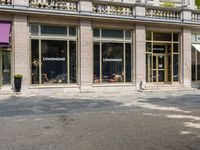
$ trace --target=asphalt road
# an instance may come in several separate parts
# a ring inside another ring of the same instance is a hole
[[[17,97],[1,97],[0,104],[0,150],[200,150],[200,91],[188,91],[178,92],[173,92],[136,93],[130,94],[106,94],[102,95],[88,94],[83,94],[70,96],[50,97],[39,97],[35,96],[25,97],[21,96]]]

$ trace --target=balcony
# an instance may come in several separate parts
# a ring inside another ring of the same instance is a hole
[[[179,9],[166,8],[160,7],[147,7],[146,10],[146,17],[158,19],[173,20],[180,20],[181,18],[181,10]]]
[[[145,0],[140,0],[143,2],[136,2],[136,0],[117,0],[113,1],[109,0],[0,0],[0,11],[5,12],[11,12],[16,11],[19,13],[28,13],[40,15],[44,14],[53,15],[59,15],[79,17],[93,18],[95,17],[101,19],[109,18],[113,19],[117,19],[129,21],[145,21],[158,22],[156,23],[163,22],[167,22],[183,24],[184,23],[189,23],[200,24],[200,11],[192,10],[193,9],[184,8],[176,6],[176,8],[171,8],[155,6],[149,2],[155,3],[155,0],[147,0],[147,3],[144,3]],[[166,0],[161,0],[159,2],[163,2]],[[175,0],[177,3],[181,0]]]
[[[12,4],[12,0],[0,0],[0,5],[11,5]]]
[[[48,9],[57,10],[75,11],[79,10],[77,9],[78,7],[77,1],[61,0],[30,0],[29,5],[32,9],[33,8]]]
[[[198,22],[199,20],[200,22],[200,12],[196,11],[193,11],[192,14],[192,21]]]
[[[106,4],[101,4],[93,3],[93,13],[100,14],[116,15],[118,16],[122,15],[120,16],[131,16],[133,15],[132,8],[133,7],[123,6],[118,5],[114,4],[116,5]]]

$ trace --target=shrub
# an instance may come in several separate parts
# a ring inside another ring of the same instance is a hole
[[[165,2],[160,6],[165,7],[175,8],[176,7],[174,3],[172,2]]]

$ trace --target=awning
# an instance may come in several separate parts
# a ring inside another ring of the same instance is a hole
[[[200,44],[192,44],[193,47],[200,52]]]
[[[0,22],[0,46],[4,46],[9,45],[10,41],[9,39],[11,27],[11,23],[5,22]]]

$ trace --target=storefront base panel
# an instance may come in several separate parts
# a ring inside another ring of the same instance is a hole
[[[193,82],[192,84],[192,88],[200,89],[200,82]]]
[[[99,93],[121,93],[119,92],[124,93],[128,93],[135,92],[136,90],[136,86],[134,85],[121,85],[117,86],[111,85],[96,85],[92,87],[92,92]]]
[[[28,93],[26,94],[30,95],[34,95],[47,96],[56,96],[64,94],[64,95],[67,94],[73,94],[80,93],[80,91],[79,87],[71,87],[67,88],[63,87],[37,87],[39,88],[35,87],[34,88],[30,88],[28,89]]]

